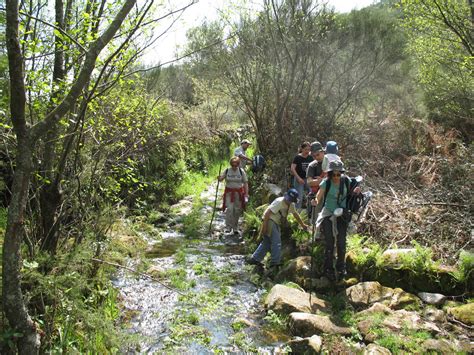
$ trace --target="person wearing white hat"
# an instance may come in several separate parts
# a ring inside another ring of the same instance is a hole
[[[247,164],[251,164],[253,160],[246,156],[246,151],[251,144],[250,140],[245,139],[241,141],[240,147],[237,147],[234,151],[234,156],[238,157],[240,160],[240,166],[243,170]]]

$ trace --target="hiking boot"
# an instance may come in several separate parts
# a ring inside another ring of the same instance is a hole
[[[231,234],[232,233],[232,229],[230,228],[225,228],[224,230],[224,234]]]
[[[275,277],[279,272],[281,268],[281,264],[277,264],[273,265],[270,265],[270,266],[265,276],[272,280],[275,278]]]
[[[245,261],[248,264],[257,266],[261,266],[263,269],[263,264],[260,262],[259,262],[252,257],[250,256],[251,257],[247,257]]]
[[[242,232],[238,229],[236,229],[233,231],[234,235],[240,235],[241,233]]]

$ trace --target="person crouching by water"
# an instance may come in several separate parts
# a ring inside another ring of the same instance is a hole
[[[267,208],[264,212],[262,226],[260,233],[264,238],[253,254],[247,261],[250,264],[258,266],[262,272],[263,270],[263,266],[262,262],[268,251],[270,251],[271,255],[270,270],[275,274],[281,264],[281,232],[280,228],[282,219],[286,219],[289,213],[292,213],[299,224],[303,229],[307,230],[308,226],[305,224],[296,210],[295,205],[299,195],[297,189],[291,188],[281,197],[276,198]]]
[[[239,219],[243,212],[245,205],[248,200],[248,182],[246,173],[240,166],[240,160],[237,156],[230,159],[230,168],[225,169],[223,173],[218,178],[219,182],[225,180],[225,188],[223,198],[223,209],[225,212],[225,223],[226,227],[224,233],[230,234],[233,230],[234,234],[239,234],[238,223]]]
[[[322,203],[322,209],[318,216],[316,224],[318,228],[320,228],[325,240],[324,267],[325,276],[331,281],[336,280],[333,263],[334,257],[334,246],[336,242],[337,253],[336,268],[339,280],[343,279],[346,273],[345,257],[346,251],[346,238],[348,225],[351,219],[351,213],[347,208],[347,198],[350,192],[345,182],[346,176],[343,175],[344,171],[344,164],[339,160],[329,162],[327,178],[321,182],[315,199],[312,203],[315,205]],[[358,186],[353,193],[361,192]]]

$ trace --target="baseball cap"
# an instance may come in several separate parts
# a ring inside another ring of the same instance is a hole
[[[288,201],[293,202],[297,202],[298,197],[299,195],[297,190],[293,188],[291,188],[284,194],[284,198]]]

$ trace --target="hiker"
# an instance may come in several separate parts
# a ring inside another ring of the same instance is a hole
[[[245,139],[241,141],[240,147],[237,147],[234,151],[234,156],[238,157],[240,160],[240,167],[245,170],[246,165],[252,163],[252,159],[246,156],[246,151],[251,144],[250,140]]]
[[[223,198],[223,210],[225,210],[225,228],[224,233],[228,234],[232,232],[235,234],[239,234],[238,223],[240,217],[248,200],[248,185],[247,176],[243,168],[240,167],[240,160],[237,156],[230,159],[230,168],[225,169],[223,173],[218,178],[219,182],[225,180],[225,188]]]
[[[306,175],[307,183],[310,189],[307,200],[307,213],[308,217],[311,221],[311,224],[315,223],[315,220],[311,220],[311,217],[315,218],[319,212],[320,206],[313,207],[310,202],[315,198],[316,194],[319,189],[319,186],[326,174],[323,170],[322,166],[325,156],[324,149],[322,145],[319,141],[315,141],[311,143],[310,149],[311,153],[314,160],[309,164],[306,171]]]
[[[264,238],[254,253],[247,261],[250,264],[258,266],[263,272],[263,266],[262,262],[267,252],[271,251],[270,271],[275,274],[281,264],[281,235],[280,226],[282,222],[282,218],[286,219],[289,213],[292,213],[299,224],[303,229],[307,230],[308,226],[303,221],[295,208],[295,203],[298,199],[298,193],[296,189],[291,188],[281,197],[276,198],[267,208],[264,212],[262,226],[260,234]]]
[[[309,190],[306,179],[306,172],[308,165],[313,161],[313,157],[310,154],[310,142],[303,142],[300,147],[299,152],[294,158],[291,165],[290,170],[293,177],[293,186],[298,192],[299,197],[295,207],[299,210],[302,208],[302,203],[304,198]]]
[[[347,198],[349,193],[358,193],[360,192],[360,187],[356,187],[353,192],[350,192],[345,182],[349,178],[344,175],[344,165],[340,160],[336,160],[329,163],[327,178],[322,181],[315,200],[312,202],[313,206],[322,203],[322,210],[319,214],[316,224],[318,228],[320,228],[325,240],[324,267],[325,276],[332,282],[336,279],[333,263],[334,255],[334,246],[336,242],[337,254],[336,268],[339,280],[345,276],[346,272],[345,258],[346,248],[346,238],[348,225],[351,219],[351,213],[347,208]]]
[[[337,160],[342,161],[339,155],[339,148],[337,142],[333,141],[329,141],[326,143],[325,152],[325,156],[322,167],[323,171],[327,172],[329,167],[329,163],[332,161],[336,161]]]

